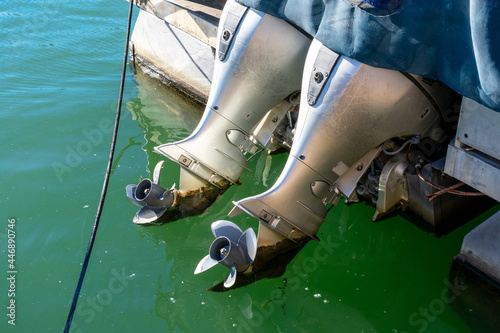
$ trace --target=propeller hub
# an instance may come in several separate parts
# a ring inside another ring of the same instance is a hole
[[[221,259],[223,259],[228,256],[229,252],[229,247],[227,246],[225,247],[220,249],[220,255]]]

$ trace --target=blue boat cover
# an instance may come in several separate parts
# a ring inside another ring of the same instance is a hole
[[[304,0],[236,0],[243,4],[287,21],[297,26],[335,52],[350,57],[368,65],[412,73],[440,80],[459,93],[477,101],[494,110],[500,111],[500,15],[499,0]]]

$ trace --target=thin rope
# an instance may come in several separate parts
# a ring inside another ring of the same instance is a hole
[[[73,317],[76,307],[83,282],[91,254],[104,203],[110,177],[116,143],[122,104],[125,79],[125,77],[127,70],[128,50],[134,0],[129,0],[130,4],[129,8],[126,41],[123,62],[118,102],[113,135],[111,144],[109,157],[102,190],[98,207],[90,239],[80,275],[64,330],[65,333],[69,332]]]

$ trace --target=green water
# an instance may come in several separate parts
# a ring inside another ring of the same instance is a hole
[[[209,227],[214,220],[225,219],[234,201],[265,191],[277,178],[286,160],[286,155],[271,156],[272,167],[268,177],[263,177],[264,155],[255,158],[242,178],[243,186],[230,188],[206,213],[160,226],[142,227],[130,222],[137,209],[125,197],[125,187],[151,175],[150,171],[162,157],[152,151],[156,145],[181,139],[193,130],[201,116],[202,106],[190,101],[129,68],[125,89],[124,105],[110,185],[93,252],[73,322],[72,332],[415,332],[467,332],[471,330],[449,305],[439,301],[445,291],[450,266],[465,234],[491,214],[494,210],[440,238],[425,232],[399,216],[377,223],[370,222],[375,208],[361,204],[349,206],[342,204],[332,209],[319,234],[322,243],[310,243],[291,261],[282,277],[257,281],[245,287],[224,293],[214,293],[205,290],[226,277],[228,270],[219,266],[198,276],[192,275],[197,263],[207,252],[213,238]],[[5,277],[0,284],[2,311],[0,332],[60,332],[64,327],[92,228],[107,161],[119,85],[128,4],[123,1],[28,1],[0,5],[0,65],[0,112],[2,155],[0,167],[1,259]],[[15,218],[15,296],[9,296],[8,225]],[[160,183],[166,187],[178,181],[179,166],[166,161]],[[257,228],[257,221],[243,214],[231,219],[243,228]],[[15,298],[15,326],[8,323],[9,302]]]

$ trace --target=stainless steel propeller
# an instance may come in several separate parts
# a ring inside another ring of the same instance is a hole
[[[216,238],[212,243],[209,250],[209,254],[200,261],[195,269],[194,274],[198,274],[211,268],[217,264],[221,264],[227,267],[231,270],[229,275],[224,282],[224,287],[229,288],[235,283],[237,274],[246,271],[254,261],[257,249],[257,238],[253,229],[249,228],[244,232],[235,224],[229,221],[221,220],[212,223],[211,228],[213,233]]]
[[[133,219],[133,222],[137,224],[147,224],[155,221],[163,215],[169,207],[171,207],[175,199],[175,185],[169,190],[167,190],[158,185],[161,168],[164,161],[160,161],[155,167],[153,174],[153,180],[147,179],[142,180],[138,185],[128,185],[126,188],[126,194],[130,201],[141,208],[136,214]]]

